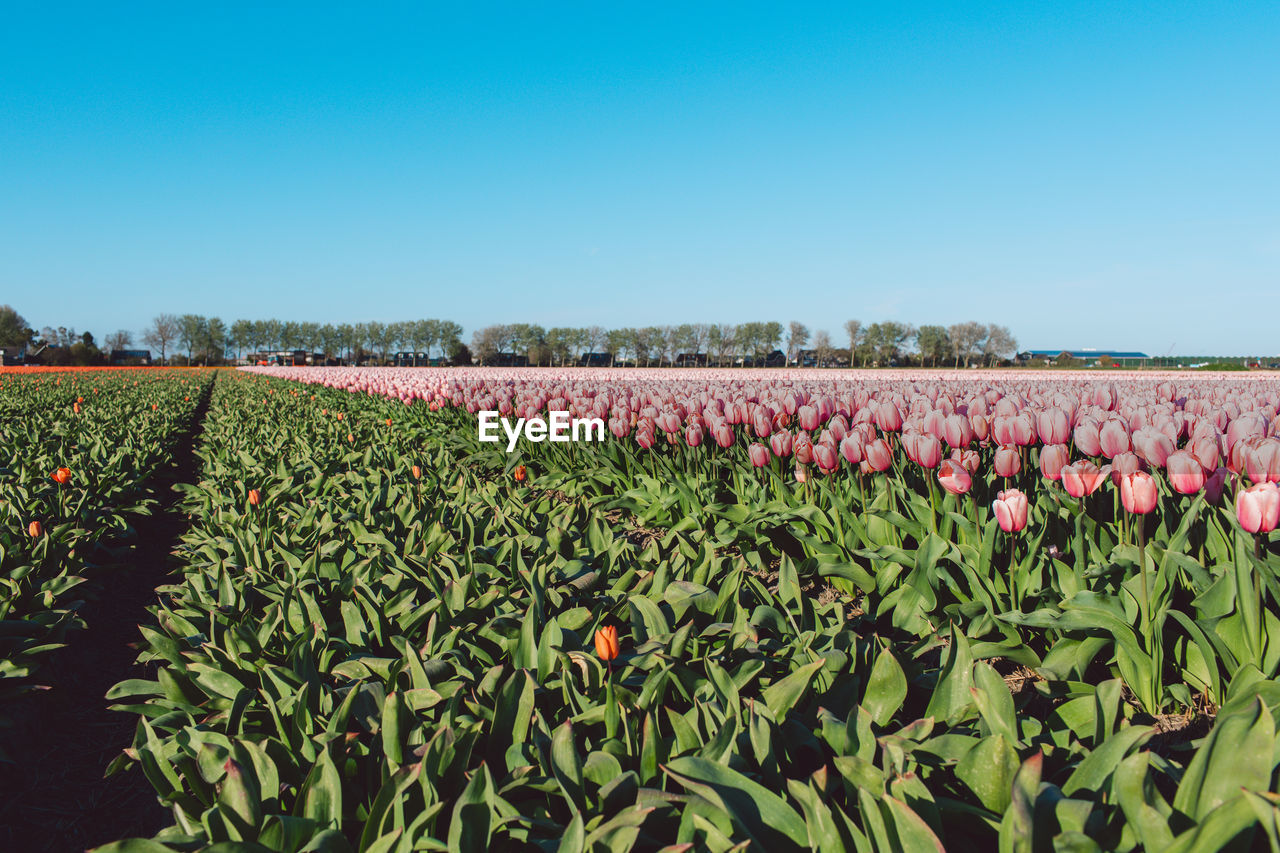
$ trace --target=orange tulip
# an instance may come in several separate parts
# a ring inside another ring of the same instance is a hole
[[[387,418],[385,422],[388,427],[392,426],[392,420],[391,418]]]
[[[67,467],[59,467],[52,473],[51,477],[57,484],[62,485],[66,484],[71,479],[71,470]]]
[[[605,661],[611,661],[619,656],[620,648],[616,626],[609,625],[596,631],[594,637],[595,647],[598,655]]]
[[[37,520],[33,520],[29,525],[28,530],[29,535],[33,538],[38,538],[42,536],[44,531],[41,522]]]
[[[413,465],[411,469],[412,475],[415,479],[420,479],[421,475],[421,468],[417,465]]]
[[[519,465],[513,470],[513,476],[516,482],[521,482],[525,481],[527,474],[525,466]]]
[[[251,506],[257,506],[260,504],[261,500],[260,492],[256,489],[251,489],[248,493],[248,501]]]

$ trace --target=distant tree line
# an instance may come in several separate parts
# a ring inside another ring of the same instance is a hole
[[[159,314],[141,336],[141,342],[151,348],[157,362],[216,364],[251,353],[300,350],[350,362],[385,361],[394,353],[410,351],[459,363],[497,364],[518,361],[532,365],[705,365],[718,366],[775,364],[830,366],[964,366],[997,364],[1015,354],[1018,343],[1005,326],[975,322],[915,326],[890,320],[864,325],[860,320],[845,321],[840,345],[826,329],[812,332],[803,323],[767,321],[732,324],[688,324],[609,329],[600,326],[547,328],[525,323],[487,326],[474,332],[470,348],[462,343],[462,326],[447,320],[327,324],[274,320],[237,320],[229,324],[214,316]],[[105,347],[99,351],[91,335],[63,327],[35,330],[10,306],[0,306],[0,346],[45,347],[45,363],[91,364],[104,362],[113,350],[129,350],[134,337],[124,329],[106,336]]]
[[[1015,355],[1018,343],[1006,327],[972,322],[943,326],[915,326],[888,320],[864,326],[858,319],[843,324],[847,347],[837,347],[827,330],[810,331],[804,324],[793,321],[785,327],[776,321],[735,324],[689,324],[613,329],[598,326],[545,328],[534,324],[491,325],[474,331],[470,350],[475,360],[485,364],[507,363],[515,357],[531,365],[561,365],[581,363],[587,354],[605,357],[589,359],[594,364],[649,366],[687,364],[719,366],[763,364],[774,351],[782,351],[783,364],[824,366],[851,365],[856,367],[897,365],[960,366],[996,364]]]

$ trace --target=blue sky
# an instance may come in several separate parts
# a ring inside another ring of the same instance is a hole
[[[1255,3],[592,4],[242,4],[8,4],[0,37],[0,297],[34,324],[140,330],[156,312],[325,321],[445,317],[472,329],[491,322],[621,326],[693,321],[798,320],[836,334],[846,318],[944,324],[971,319],[1008,324],[1024,347],[1094,346],[1192,354],[1280,353],[1274,329],[1280,279],[1280,61],[1280,3]]]

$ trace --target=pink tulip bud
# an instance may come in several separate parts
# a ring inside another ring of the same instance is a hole
[[[697,447],[703,442],[703,431],[702,427],[695,423],[688,426],[685,431],[685,440],[687,445],[692,448]]]
[[[808,478],[808,470],[806,464],[797,463],[795,466],[794,473],[795,479],[797,483],[805,483]]]
[[[1051,444],[1040,449],[1040,466],[1042,474],[1047,480],[1056,481],[1060,479],[1062,468],[1069,463],[1069,452],[1065,444]]]
[[[645,429],[638,429],[635,434],[637,443],[644,449],[648,449],[652,448],[655,442],[655,435],[651,430]]]
[[[714,428],[713,435],[718,446],[722,448],[732,447],[735,442],[735,435],[733,429],[726,423],[720,423]]]
[[[1256,484],[1238,493],[1236,503],[1238,521],[1244,530],[1252,534],[1269,533],[1280,523],[1280,486],[1269,482]]]
[[[1205,484],[1205,471],[1196,458],[1189,452],[1183,450],[1171,453],[1166,460],[1166,474],[1171,486],[1176,492],[1186,495],[1198,493]]]
[[[757,407],[754,412],[752,418],[752,427],[757,437],[762,438],[768,437],[773,431],[774,426],[773,417],[767,407]]]
[[[1101,449],[1099,427],[1097,423],[1091,420],[1085,420],[1077,424],[1073,434],[1073,438],[1076,448],[1082,453],[1089,456],[1101,456]]]
[[[903,420],[902,413],[894,403],[888,401],[884,401],[879,404],[875,417],[877,426],[884,432],[895,432],[901,429]]]
[[[748,449],[748,455],[753,466],[758,468],[768,466],[771,457],[769,449],[762,444],[757,442],[750,445]]]
[[[937,467],[941,460],[942,449],[941,444],[936,436],[927,433],[917,435],[915,443],[915,462],[925,468],[930,469]]]
[[[948,445],[954,449],[962,449],[968,447],[974,439],[973,429],[968,419],[958,414],[954,414],[947,417],[944,428],[944,437]]]
[[[1135,514],[1146,514],[1152,511],[1157,503],[1158,495],[1155,479],[1144,472],[1138,471],[1127,475],[1120,480],[1121,501],[1126,511]]]
[[[1028,497],[1018,489],[1010,489],[999,492],[992,504],[993,510],[1001,530],[1007,533],[1014,533],[1022,531],[1026,527],[1028,516]]]
[[[857,435],[851,434],[845,437],[839,444],[839,451],[851,465],[856,465],[863,460],[863,443]]]
[[[1105,466],[1101,468],[1089,460],[1081,460],[1069,465],[1063,466],[1061,470],[1061,481],[1068,494],[1076,498],[1083,498],[1096,492],[1106,480],[1111,471],[1111,466]]]
[[[946,491],[955,495],[961,495],[967,493],[972,485],[972,479],[968,471],[957,462],[948,459],[943,460],[938,470],[937,479]]]
[[[812,431],[817,429],[819,424],[819,413],[813,406],[800,406],[796,413],[801,430]]]

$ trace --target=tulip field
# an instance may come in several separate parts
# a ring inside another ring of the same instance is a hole
[[[93,549],[111,547],[148,503],[147,481],[206,396],[195,479],[178,487],[188,523],[172,574],[138,622],[143,676],[122,679],[102,701],[138,723],[107,772],[141,771],[168,816],[165,830],[97,848],[114,853],[179,851],[658,850],[1280,851],[1280,732],[1280,416],[1280,382],[1267,376],[915,371],[247,368],[243,370],[0,375],[0,557],[4,571],[0,690],[38,685],[40,659],[75,639],[74,589],[97,578]],[[558,412],[606,422],[604,442],[480,441],[479,413],[526,419]]]

